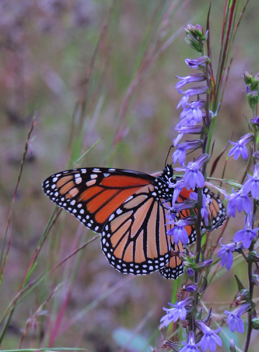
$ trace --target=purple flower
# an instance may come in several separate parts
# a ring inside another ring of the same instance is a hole
[[[181,320],[185,320],[187,312],[185,308],[185,306],[191,303],[193,298],[189,297],[184,300],[179,302],[178,301],[174,304],[168,303],[169,305],[173,307],[174,308],[168,309],[169,308],[164,308],[162,309],[166,311],[166,315],[162,317],[160,321],[161,323],[161,327],[165,327],[169,325],[172,321],[175,322],[180,318]]]
[[[197,290],[197,286],[193,284],[194,285],[189,284],[191,285],[187,285],[185,288],[186,291],[191,293],[196,291]],[[192,268],[188,268],[187,271],[190,269]]]
[[[182,119],[185,117],[189,117],[189,115],[199,115],[200,117],[200,121],[202,117],[202,113],[201,108],[205,108],[204,107],[206,103],[204,100],[200,100],[198,101],[194,101],[190,103],[187,103],[183,109],[182,113],[180,115],[180,119]]]
[[[250,118],[250,122],[255,125],[259,125],[259,116],[256,117],[251,119]]]
[[[189,112],[184,119],[183,117],[182,119],[176,126],[178,129],[185,126],[195,126],[196,124],[201,122],[202,118],[202,114],[201,110],[199,110],[189,109]]]
[[[183,96],[177,106],[177,110],[181,105],[184,109],[187,103],[188,103],[189,97],[190,96],[186,95],[184,96]]]
[[[178,246],[179,240],[182,244],[187,245],[189,240],[188,234],[185,228],[187,226],[195,224],[195,218],[193,217],[189,217],[184,219],[179,220],[176,222],[170,222],[169,220],[169,223],[174,225],[174,227],[167,231],[167,233],[169,236],[173,236],[173,239],[174,241]]]
[[[205,77],[204,73],[201,73],[197,74],[192,74],[188,76],[184,77],[175,76],[180,80],[176,85],[175,88],[178,89],[182,87],[186,84],[193,82],[199,82],[204,81],[206,77]]]
[[[201,56],[203,57],[200,57],[196,59],[188,59],[188,57],[185,61],[186,64],[191,68],[196,69],[200,69],[202,65],[203,66],[210,61],[209,57],[205,56]]]
[[[213,261],[211,260],[213,259],[208,259],[204,261],[199,263],[199,264],[196,265],[197,270],[198,269],[202,269],[203,268],[211,265]]]
[[[202,192],[202,204],[201,213],[202,217],[204,220],[206,226],[210,225],[209,224],[209,203],[211,203],[211,199],[209,198]],[[198,194],[194,192],[193,191],[190,195],[190,199],[192,199],[198,202]]]
[[[259,195],[259,164],[256,164],[254,169],[253,176],[252,176],[248,174],[248,176],[249,180],[244,183],[243,189],[244,193],[248,194],[251,191],[252,196],[255,200]]]
[[[201,321],[197,321],[196,323],[198,327],[203,333],[204,334],[200,342],[202,351],[206,351],[209,348],[211,352],[214,352],[216,349],[216,345],[222,346],[222,342],[220,338],[217,334],[221,329],[222,328],[218,328],[218,329],[214,331],[209,328],[206,324]]]
[[[185,200],[187,201],[182,201],[178,203],[175,202],[173,207],[172,210],[172,211],[176,211],[174,212],[178,213],[184,210],[189,209],[193,209],[195,206],[195,202],[192,200]]]
[[[242,189],[236,193],[235,192],[233,188],[232,191],[233,193],[228,196],[227,197],[229,201],[227,209],[228,213],[228,216],[231,216],[230,215],[235,218],[236,209],[237,207],[238,212],[241,212],[243,210],[247,213],[249,213],[250,212],[252,208],[252,204],[251,200],[247,194],[247,193],[244,192],[244,185]]]
[[[248,249],[250,246],[253,239],[257,236],[256,232],[259,228],[253,229],[248,229],[244,228],[236,233],[234,237],[234,241],[237,242],[243,242],[243,245],[245,249]]]
[[[245,249],[247,249],[250,247],[251,243],[253,240],[257,235],[256,231],[258,231],[259,229],[259,227],[257,228],[252,229],[252,219],[253,215],[251,213],[246,216],[245,224],[245,228],[237,232],[234,237],[234,241],[237,242],[242,242]]]
[[[174,152],[172,157],[173,159],[173,163],[176,163],[178,159],[180,161],[178,162],[182,165],[184,162],[186,155],[186,150],[192,149],[195,148],[195,149],[201,147],[202,145],[202,141],[200,140],[195,140],[193,141],[189,141],[182,143],[177,146],[177,150]]]
[[[173,162],[174,164],[178,162],[176,161],[179,160],[179,164],[182,165],[184,163],[186,155],[186,150],[183,146],[179,145],[178,144],[177,150],[173,153],[172,158],[173,158]]]
[[[174,147],[176,147],[183,136],[183,133],[179,133],[177,137],[174,139],[173,140]]]
[[[195,126],[191,126],[177,127],[176,125],[175,129],[176,131],[181,133],[184,134],[200,134],[202,132],[203,128],[203,126],[201,125],[197,125]]]
[[[199,169],[201,168],[204,163],[208,160],[209,156],[206,154],[202,154],[202,155],[198,157],[195,161],[191,162],[188,163],[187,167],[185,167],[185,173],[183,177],[184,183],[185,181],[187,185],[193,189],[197,186],[198,187],[202,188],[203,187],[205,182],[204,177]]]
[[[241,317],[241,315],[248,311],[250,308],[250,304],[243,304],[238,308],[231,312],[230,312],[226,310],[223,312],[228,315],[227,320],[227,322],[232,333],[233,332],[236,330],[240,333],[242,333],[246,330],[245,329],[244,323]]]
[[[206,86],[198,86],[200,87],[196,87],[188,89],[185,91],[183,91],[179,89],[177,90],[180,94],[189,95],[187,96],[199,95],[204,94],[208,92],[208,87]]]
[[[175,206],[175,204],[178,200],[179,194],[181,193],[182,189],[188,187],[188,185],[182,180],[180,180],[175,183],[169,181],[168,186],[170,188],[174,188],[172,203],[173,209]],[[176,169],[177,171],[177,168]]]
[[[240,155],[245,159],[249,158],[248,157],[248,150],[246,146],[246,145],[252,141],[253,137],[253,136],[251,133],[244,135],[239,141],[235,142],[237,143],[229,141],[234,147],[230,150],[229,155],[230,158],[233,154],[234,156],[234,160],[236,160],[238,159]]]
[[[199,348],[198,347],[200,344],[200,342],[196,344],[195,341],[195,336],[193,331],[190,331],[189,335],[188,336],[188,343],[182,342],[184,346],[179,352],[200,352]]]
[[[218,253],[218,257],[221,258],[221,264],[223,268],[225,264],[228,271],[231,267],[233,262],[233,256],[232,252],[234,251],[236,246],[235,243],[231,243],[224,245],[221,243],[222,237],[219,242],[222,248],[220,249]]]

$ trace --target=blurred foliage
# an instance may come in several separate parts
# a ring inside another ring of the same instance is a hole
[[[1,132],[0,147],[1,158],[0,179],[0,227],[3,235],[25,142],[32,117],[36,111],[37,118],[13,212],[10,232],[13,238],[1,288],[0,309],[2,313],[16,293],[53,208],[41,190],[41,182],[51,174],[77,164],[78,157],[100,139],[99,143],[80,161],[79,166],[110,166],[152,172],[163,169],[168,150],[175,136],[174,127],[180,113],[176,109],[180,96],[174,88],[176,81],[175,75],[187,75],[184,60],[191,52],[184,40],[183,26],[190,23],[205,25],[209,5],[208,1],[125,0],[121,1],[65,0],[1,0],[0,5],[0,115]],[[80,347],[102,352],[119,351],[123,332],[128,337],[132,331],[131,343],[120,351],[138,351],[133,346],[137,339],[156,347],[163,346],[164,335],[158,329],[163,307],[171,298],[174,282],[165,281],[158,273],[145,277],[124,277],[113,269],[102,254],[97,240],[51,274],[17,306],[1,348],[17,348],[26,322],[57,286],[62,283],[37,319],[29,328],[23,342],[23,347],[31,348],[51,346]],[[251,0],[234,42],[235,55],[215,135],[214,159],[221,152],[234,131],[235,139],[245,133],[248,108],[245,99],[245,87],[241,76],[245,70],[256,73],[258,69],[259,3]],[[93,235],[72,217],[62,212],[51,232],[37,260],[37,264],[30,281],[42,276]],[[213,301],[222,312],[227,306],[219,303],[236,294],[234,277],[229,273],[214,281],[204,296],[204,301]],[[211,39],[213,66],[217,64],[224,4],[223,0],[211,4]],[[230,161],[225,177],[242,175],[245,162],[241,160],[237,162]],[[239,217],[230,223],[229,238],[243,224]],[[156,59],[154,53],[172,38],[172,42]],[[141,75],[130,96],[129,89],[139,71]],[[250,351],[257,351],[258,339],[254,336]],[[237,265],[241,278],[245,283],[246,273]],[[174,7],[169,18],[164,17],[170,7]],[[215,176],[221,176],[222,165]]]

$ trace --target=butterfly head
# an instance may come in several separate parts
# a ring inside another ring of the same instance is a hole
[[[155,180],[154,187],[157,193],[159,198],[162,198],[167,199],[172,197],[173,193],[173,188],[170,186],[176,182],[176,179],[173,178],[173,170],[172,165],[167,165],[164,169],[161,175],[156,178]]]

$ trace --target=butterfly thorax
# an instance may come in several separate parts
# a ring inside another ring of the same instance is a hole
[[[161,175],[159,176],[155,179],[153,184],[158,198],[161,199],[161,198],[166,200],[171,198],[173,195],[174,189],[171,185],[175,183],[176,183],[176,179],[173,178],[173,169],[171,165],[167,165],[164,169]]]

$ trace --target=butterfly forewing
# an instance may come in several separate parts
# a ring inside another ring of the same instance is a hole
[[[83,168],[64,171],[53,175],[44,181],[43,186],[44,191],[49,198],[59,206],[65,209],[73,215],[87,227],[96,232],[101,233],[104,224],[111,214],[128,198],[138,190],[144,186],[150,184],[154,177],[143,173],[128,170],[101,168]]]
[[[110,217],[104,226],[101,243],[103,252],[112,266],[121,272],[126,274],[143,275],[149,274],[162,268],[168,263],[170,251],[170,240],[166,233],[165,228],[166,223],[165,208],[161,206],[155,197],[154,186],[149,185],[142,188],[136,192],[117,209]]]

